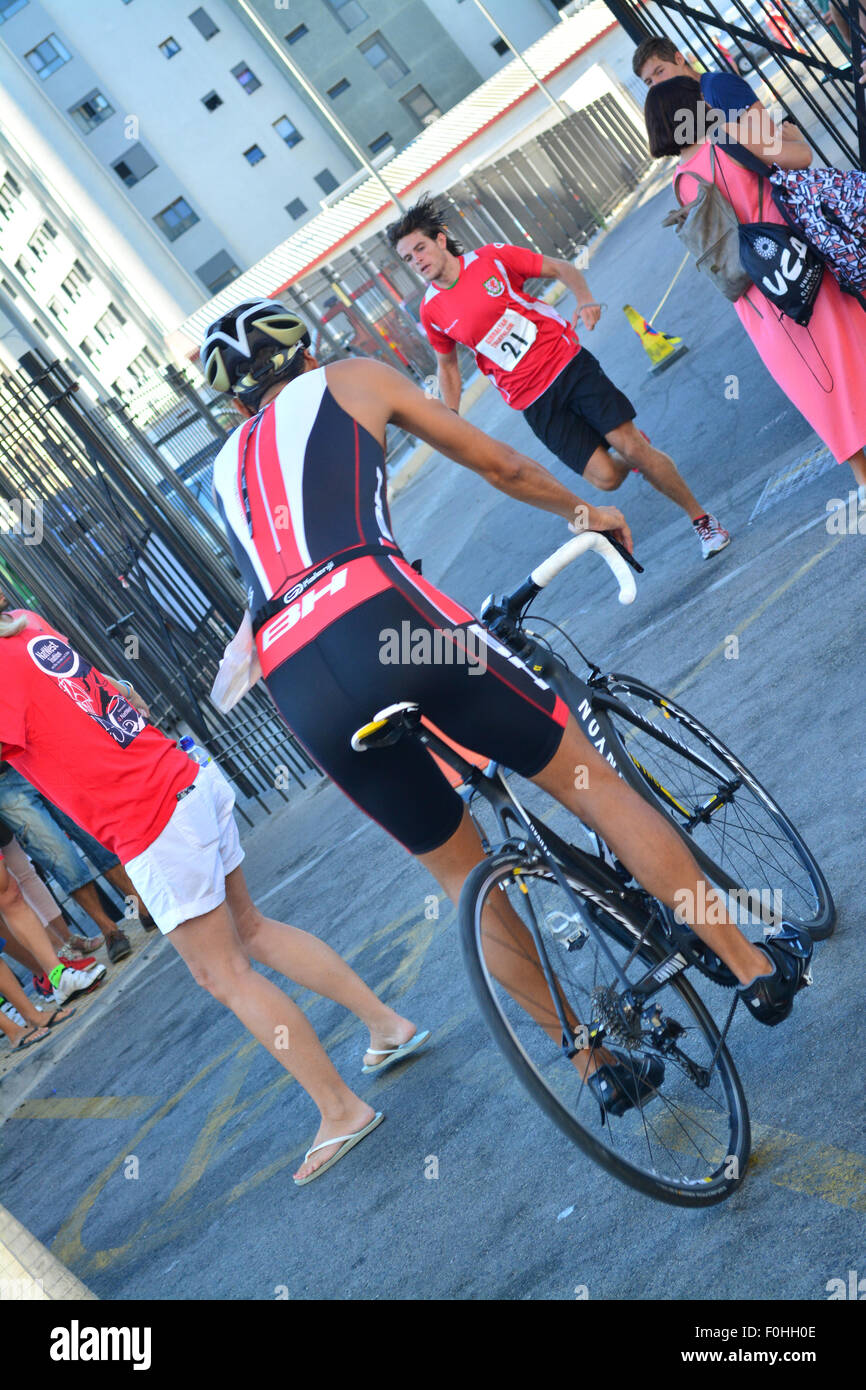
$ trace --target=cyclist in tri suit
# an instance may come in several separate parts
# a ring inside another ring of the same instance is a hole
[[[401,259],[414,268],[428,285],[420,310],[421,323],[437,356],[440,392],[446,405],[457,412],[462,391],[457,343],[470,347],[479,370],[491,379],[508,405],[521,411],[536,436],[564,463],[602,491],[617,490],[633,468],[687,513],[700,540],[704,559],[719,553],[730,541],[729,533],[698,503],[669,456],[654,448],[634,423],[636,411],[627,396],[606,376],[596,358],[580,343],[574,328],[581,317],[588,331],[595,328],[603,308],[593,300],[585,278],[569,261],[543,256],[523,247],[494,243],[464,254],[445,228],[442,212],[427,196],[388,228],[388,237]],[[578,303],[573,326],[551,306],[523,292],[526,279],[541,277],[557,278],[574,293]]]
[[[304,1184],[344,1155],[384,1118],[342,1082],[303,1012],[278,986],[250,967],[254,959],[354,1012],[370,1028],[373,1070],[418,1047],[429,1036],[380,1001],[332,948],[309,933],[265,917],[251,900],[241,865],[244,855],[233,814],[234,792],[213,762],[199,767],[148,721],[147,705],[128,684],[103,675],[37,614],[21,609],[0,617],[0,753],[47,797],[120,858],[162,932],[168,936],[198,983],[229,1008],[273,1057],[300,1082],[320,1111],[321,1123],[313,1145],[294,1177]],[[63,1003],[105,971],[101,964],[86,975],[58,967],[55,999]],[[15,899],[0,861],[0,908]]]
[[[473,427],[390,368],[372,360],[350,359],[320,367],[309,351],[309,336],[298,317],[272,301],[243,302],[208,329],[201,353],[209,384],[234,395],[246,422],[225,442],[214,464],[214,496],[249,597],[260,670],[284,721],[318,764],[354,802],[427,866],[454,902],[470,869],[482,859],[482,846],[463,802],[424,749],[409,739],[361,756],[350,748],[351,735],[381,708],[409,699],[449,738],[534,780],[595,829],[647,890],[670,904],[683,885],[710,895],[723,926],[689,923],[741,980],[747,1006],[765,1023],[786,1017],[802,973],[796,952],[783,942],[755,948],[729,921],[721,899],[701,879],[697,865],[668,821],[625,784],[589,742],[561,699],[456,603],[405,562],[391,529],[386,496],[384,443],[386,426],[392,420],[509,495],[570,522],[577,516],[630,546],[630,532],[618,509],[589,507],[540,466]],[[551,1026],[543,979],[521,922],[503,911],[487,931],[504,927],[512,941],[498,941],[496,975],[533,1016]],[[613,1056],[601,1056],[599,1084],[623,1085],[623,1069]],[[412,652],[395,655],[391,634],[410,632]],[[596,1060],[586,1051],[576,1059],[593,1087]],[[441,652],[447,655],[418,661],[418,651]]]

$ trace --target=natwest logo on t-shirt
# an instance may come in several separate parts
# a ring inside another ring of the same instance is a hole
[[[81,659],[69,644],[52,637],[45,635],[30,640],[28,650],[36,665],[49,675],[60,676],[74,675],[81,664]]]

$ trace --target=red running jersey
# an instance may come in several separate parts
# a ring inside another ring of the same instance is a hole
[[[494,243],[460,256],[460,277],[449,290],[430,285],[421,305],[419,318],[436,353],[450,354],[458,342],[472,349],[479,369],[492,379],[507,404],[521,411],[537,400],[581,349],[574,329],[552,306],[521,292],[526,279],[541,276],[542,255],[518,246]]]
[[[176,806],[176,793],[194,781],[199,768],[157,729],[149,725],[112,684],[36,613],[18,609],[29,621],[21,633],[0,639],[0,753],[28,781],[124,863],[146,850],[166,826]]]

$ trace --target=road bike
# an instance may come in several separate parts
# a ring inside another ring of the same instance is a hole
[[[623,1182],[661,1201],[693,1208],[728,1198],[743,1180],[750,1152],[749,1109],[726,1042],[740,996],[721,993],[739,982],[672,908],[644,891],[600,838],[563,810],[557,813],[586,843],[578,845],[526,808],[501,766],[473,764],[426,723],[419,705],[403,702],[380,712],[352,738],[356,751],[371,750],[410,736],[457,771],[486,855],[466,879],[459,906],[461,945],[472,988],[488,1027],[519,1079],[548,1116],[590,1157]],[[786,922],[820,940],[832,933],[836,912],[826,879],[804,840],[769,793],[725,745],[685,709],[634,677],[605,672],[581,655],[589,674],[581,680],[547,639],[526,624],[529,605],[557,574],[590,548],[604,557],[619,582],[621,602],[631,602],[637,591],[623,551],[599,533],[587,532],[564,544],[511,593],[484,601],[479,615],[492,637],[561,695],[599,753],[678,829],[707,878],[726,895],[745,933],[759,940]],[[503,950],[519,950],[545,982],[546,1020],[537,1020],[497,981],[496,966]],[[631,1104],[607,1105],[588,1084],[591,1064],[613,1056]],[[707,985],[728,1009],[720,1029],[699,992]]]

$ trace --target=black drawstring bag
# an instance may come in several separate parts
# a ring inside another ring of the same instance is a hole
[[[780,312],[803,327],[809,323],[825,269],[825,264],[801,234],[785,224],[759,221],[739,224],[739,247],[741,264],[757,288]],[[763,209],[763,178],[759,182],[759,218]]]

